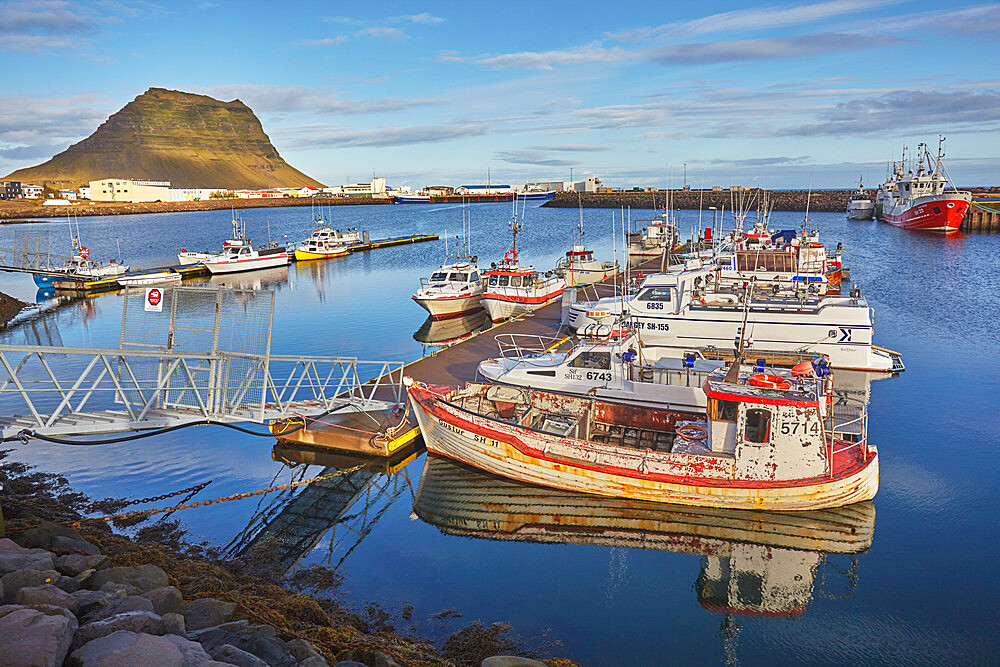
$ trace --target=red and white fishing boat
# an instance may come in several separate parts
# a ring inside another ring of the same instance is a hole
[[[246,238],[244,224],[237,216],[232,220],[233,230],[233,238],[224,242],[222,252],[201,261],[211,274],[216,275],[285,266],[290,262],[291,256],[287,253],[286,248],[272,241],[265,245],[254,249],[249,239]],[[179,260],[183,261],[179,254]]]
[[[905,172],[905,147],[902,161],[892,163],[892,173],[885,183],[878,188],[875,204],[875,215],[879,220],[902,228],[946,233],[958,230],[971,203],[972,197],[970,192],[957,190],[946,175],[942,160],[944,138],[940,136],[936,160],[931,156],[926,144],[922,143],[918,146],[919,161],[916,173],[911,169]]]
[[[516,243],[517,234],[522,228],[522,224],[518,218],[516,208],[510,224],[513,237],[512,247],[505,254],[501,264],[493,263],[488,271],[484,272],[487,282],[482,295],[481,302],[493,321],[498,322],[528,312],[561,295],[566,286],[565,279],[550,272],[542,274],[531,266],[521,266],[518,261],[519,255]]]
[[[866,415],[859,417],[863,426],[856,440],[844,440],[823,426],[828,393],[821,379],[759,373],[734,375],[720,369],[706,379],[707,412],[699,413],[660,410],[517,387],[471,384],[464,389],[428,386],[406,378],[410,400],[429,451],[511,479],[571,491],[623,498],[722,508],[769,510],[806,510],[832,508],[874,498],[878,487],[877,449],[867,443]]]

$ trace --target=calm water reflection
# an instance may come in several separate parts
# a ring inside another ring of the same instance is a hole
[[[718,663],[731,656],[746,662],[955,662],[997,655],[996,613],[1000,584],[990,564],[1000,545],[996,514],[999,363],[1000,275],[994,268],[1000,236],[928,237],[873,223],[850,223],[837,213],[813,216],[826,243],[843,242],[852,276],[876,310],[876,343],[903,352],[905,374],[871,383],[870,437],[882,453],[877,532],[871,505],[855,509],[856,531],[848,536],[841,521],[774,526],[776,519],[742,519],[653,507],[638,514],[630,506],[603,515],[582,501],[568,518],[564,502],[517,507],[506,492],[487,504],[481,499],[504,482],[458,468],[459,490],[429,497],[424,455],[395,471],[374,469],[354,477],[352,486],[300,487],[292,493],[217,505],[178,514],[195,534],[236,552],[277,533],[297,536],[279,559],[287,568],[318,561],[341,567],[349,601],[382,600],[392,607],[412,602],[418,619],[451,607],[464,616],[452,626],[421,624],[418,631],[443,634],[473,619],[510,621],[522,636],[539,636],[546,630],[566,645],[558,652],[586,664]],[[223,279],[233,286],[272,289],[277,293],[272,349],[277,353],[342,354],[371,359],[413,360],[455,334],[426,324],[424,311],[409,300],[420,279],[444,259],[444,243],[426,243]],[[148,496],[214,480],[198,499],[214,498],[348,467],[347,463],[271,456],[272,442],[218,429],[198,428],[135,443],[89,448],[30,444],[16,449],[15,457],[62,473],[91,495]],[[82,237],[95,257],[112,255],[119,236],[126,262],[138,267],[168,264],[177,247],[214,247],[227,235],[230,214],[221,212],[80,219]],[[107,295],[81,301],[58,303],[0,335],[3,341],[118,347],[122,297]],[[395,207],[336,207],[333,227],[369,229],[374,237],[460,229],[461,207]],[[528,209],[522,256],[547,269],[561,256],[578,213],[574,210]],[[268,219],[273,237],[303,238],[311,229],[309,209],[252,209],[242,214],[255,241],[265,241]],[[473,251],[487,264],[506,250],[507,205],[473,207]],[[611,259],[611,211],[587,210],[587,239],[603,258]],[[33,301],[37,293],[30,277],[2,274],[0,290]],[[778,213],[772,227],[795,228],[802,215]],[[680,213],[684,235],[697,226],[698,212]],[[848,384],[868,387],[868,377]]]

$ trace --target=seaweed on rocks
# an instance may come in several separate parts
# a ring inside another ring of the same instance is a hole
[[[510,625],[497,624],[487,627],[477,621],[448,638],[440,651],[432,641],[415,636],[412,605],[403,605],[399,615],[408,627],[407,637],[398,633],[393,613],[379,603],[364,604],[360,614],[347,609],[340,592],[341,574],[321,565],[300,568],[291,578],[267,564],[266,554],[258,551],[253,559],[223,560],[219,550],[203,542],[193,543],[181,523],[173,518],[138,527],[131,536],[117,534],[103,521],[87,520],[86,513],[123,507],[131,502],[119,499],[92,500],[85,494],[73,491],[66,477],[34,470],[31,466],[7,459],[11,450],[0,450],[0,499],[8,533],[16,537],[45,522],[74,526],[81,537],[107,557],[97,568],[157,566],[167,575],[167,585],[177,588],[186,604],[203,597],[234,605],[230,621],[248,622],[256,627],[269,626],[285,641],[300,639],[310,642],[331,665],[342,660],[357,660],[371,666],[396,663],[403,666],[478,664],[483,658],[506,653],[536,658],[556,644],[550,643],[539,649],[529,649],[524,641],[510,635]],[[546,659],[545,663],[557,667],[572,667],[573,662],[563,659]],[[458,618],[457,612],[450,611],[439,618]]]

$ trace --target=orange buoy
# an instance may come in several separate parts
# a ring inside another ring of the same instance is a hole
[[[748,383],[755,387],[769,389],[786,390],[792,388],[792,383],[787,379],[779,376],[767,374],[753,374],[748,379]]]
[[[793,377],[798,377],[815,374],[815,372],[811,361],[803,361],[796,364],[791,370]]]

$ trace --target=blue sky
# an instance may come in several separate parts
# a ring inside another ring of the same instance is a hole
[[[0,1],[0,173],[41,162],[90,134],[109,115],[151,86],[242,99],[256,112],[281,155],[294,166],[328,184],[367,180],[374,170],[394,185],[483,183],[489,168],[494,181],[561,180],[593,174],[616,186],[681,184],[684,162],[691,185],[757,184],[767,187],[852,187],[861,173],[872,186],[884,177],[886,161],[906,145],[948,137],[946,164],[959,185],[1000,184],[1000,4],[849,0],[769,4],[613,2],[398,3],[150,2]]]

